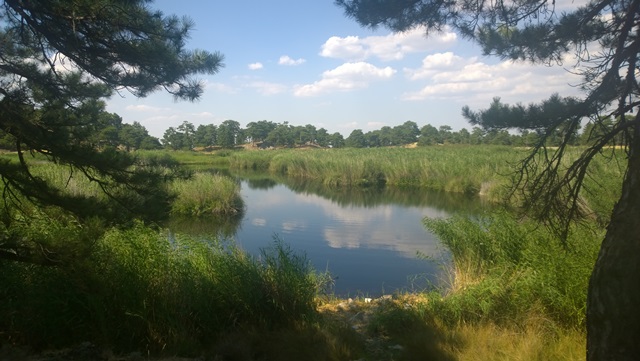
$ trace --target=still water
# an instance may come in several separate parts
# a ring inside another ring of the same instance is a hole
[[[439,193],[429,193],[425,191],[390,189],[338,191],[314,187],[307,184],[288,185],[280,184],[268,179],[241,180],[241,193],[246,205],[244,215],[231,223],[217,224],[211,220],[201,220],[200,224],[176,220],[172,228],[189,228],[191,232],[212,227],[224,236],[234,239],[240,247],[252,254],[259,255],[261,249],[273,244],[274,237],[278,237],[297,252],[304,252],[314,267],[321,271],[328,270],[335,280],[333,291],[337,296],[368,296],[375,297],[401,290],[418,290],[438,285],[445,276],[449,261],[447,251],[440,244],[437,238],[422,226],[423,217],[443,218],[458,212],[476,213],[482,206],[478,200]]]

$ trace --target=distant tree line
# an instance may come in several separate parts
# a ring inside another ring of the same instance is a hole
[[[186,120],[178,128],[171,127],[165,131],[162,141],[165,148],[177,150],[189,150],[198,147],[213,147],[232,148],[238,145],[249,143],[263,148],[274,147],[297,147],[302,146],[370,148],[375,147],[398,146],[413,144],[424,146],[449,144],[490,145],[534,146],[544,139],[542,131],[525,130],[519,133],[512,133],[506,130],[487,130],[480,127],[473,127],[470,131],[464,128],[454,132],[448,124],[437,127],[430,124],[420,127],[412,120],[393,127],[387,126],[366,133],[360,129],[354,129],[346,139],[338,132],[330,133],[324,128],[317,128],[313,125],[294,126],[286,122],[280,123],[264,120],[249,123],[243,129],[238,122],[233,120],[226,120],[217,126],[212,124],[195,126]],[[614,126],[613,120],[605,120],[596,127],[591,123],[586,124],[582,132],[575,130],[569,136],[573,145],[586,144],[589,137],[596,133],[607,132],[605,128]],[[566,131],[559,129],[549,136],[546,136],[545,145],[555,146],[561,143],[565,136]]]
[[[146,150],[160,149],[183,150],[192,150],[196,148],[231,148],[248,143],[261,148],[310,146],[339,148],[343,147],[364,148],[412,145],[425,146],[449,144],[535,146],[542,139],[544,134],[540,132],[525,130],[519,133],[512,133],[506,130],[486,130],[480,127],[473,127],[470,131],[465,128],[455,131],[448,125],[436,127],[430,124],[420,127],[412,120],[393,127],[387,126],[364,133],[361,129],[354,129],[346,139],[338,132],[330,133],[324,128],[317,128],[313,125],[295,126],[286,122],[280,123],[264,120],[248,123],[244,129],[236,120],[225,120],[220,125],[204,124],[196,126],[187,120],[177,127],[168,127],[161,140],[148,134],[148,130],[137,121],[130,124],[124,123],[121,117],[115,113],[101,112],[98,121],[90,125],[86,131],[93,135],[86,139],[97,148],[115,147],[129,151],[141,149]],[[587,144],[589,137],[606,132],[615,125],[613,120],[605,119],[596,125],[592,122],[588,123],[581,132],[576,129],[570,137],[574,145]],[[0,149],[16,150],[15,138],[0,131]],[[546,146],[555,146],[561,143],[565,135],[561,128],[545,140]]]
[[[292,147],[308,145],[323,147],[343,147],[345,143],[343,136],[339,133],[329,134],[325,128],[317,129],[314,125],[296,126],[291,125],[287,122],[280,123],[264,120],[249,123],[243,129],[238,122],[233,120],[226,120],[217,126],[213,124],[200,125],[196,128],[192,123],[185,121],[178,127],[171,127],[166,130],[162,139],[162,143],[166,148],[176,150],[189,150],[199,147],[213,147],[232,148],[239,145],[249,143],[261,147]]]

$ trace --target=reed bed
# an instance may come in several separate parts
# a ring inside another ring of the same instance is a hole
[[[481,145],[483,146],[442,146],[411,148],[384,148],[362,149],[349,148],[335,149],[291,149],[233,152],[229,157],[230,170],[235,172],[250,170],[269,173],[274,176],[302,180],[310,180],[335,188],[390,186],[395,187],[415,187],[438,191],[480,196],[490,201],[503,201],[509,193],[513,177],[519,170],[520,163],[531,151],[526,148]],[[585,181],[585,188],[582,196],[597,218],[605,220],[618,197],[624,169],[621,150],[612,149],[610,154],[603,154],[592,161],[589,176]],[[584,150],[581,146],[567,149],[566,167]]]
[[[517,324],[525,321],[533,314],[543,317],[559,327],[581,329],[585,327],[585,314],[588,280],[595,263],[600,243],[604,235],[604,230],[595,225],[585,224],[576,225],[572,228],[569,239],[564,243],[560,243],[557,236],[532,221],[520,221],[514,215],[504,212],[496,212],[477,219],[454,217],[448,220],[436,219],[425,219],[425,226],[437,235],[441,241],[451,252],[453,260],[452,272],[446,297],[433,305],[442,319],[448,320],[452,323],[490,320],[498,324]]]
[[[199,216],[204,215],[234,215],[242,212],[244,208],[244,203],[240,195],[240,186],[236,181],[228,177],[222,175],[202,172],[197,172],[188,179],[181,179],[175,180],[171,183],[170,188],[171,192],[176,194],[176,198],[172,203],[172,214],[179,215]]]
[[[230,165],[231,170],[253,169],[294,178],[314,179],[330,186],[341,187],[366,186],[401,186],[420,187],[436,190],[468,194],[479,194],[482,190],[487,196],[498,197],[500,193],[500,185],[507,184],[501,176],[513,172],[513,166],[518,160],[518,154],[525,155],[524,151],[506,147],[427,147],[411,149],[400,148],[351,149],[278,150],[274,151],[248,151],[231,154]]]
[[[36,210],[33,221],[25,222],[14,232],[41,235],[51,244],[64,243],[76,250],[57,267],[0,262],[0,341],[38,348],[63,347],[89,340],[117,352],[144,350],[149,355],[156,354],[245,359],[294,359],[331,360],[381,358],[378,348],[391,359],[476,360],[576,360],[584,358],[585,299],[588,280],[604,230],[602,226],[617,196],[623,169],[614,154],[595,159],[584,196],[600,221],[576,226],[565,244],[538,225],[501,211],[474,218],[458,216],[447,220],[425,220],[425,224],[451,252],[453,261],[448,287],[419,294],[396,295],[392,302],[382,302],[366,316],[365,329],[356,331],[352,323],[365,317],[363,312],[339,319],[318,312],[319,292],[332,280],[310,268],[304,255],[297,254],[277,240],[258,257],[251,257],[231,244],[190,238],[137,224],[132,228],[95,231],[60,217],[39,218]],[[337,190],[353,187],[416,187],[463,194],[481,194],[496,200],[503,196],[511,174],[527,150],[507,147],[442,147],[421,148],[290,150],[232,152],[221,155],[233,169],[265,172],[302,183],[309,181]],[[183,207],[188,214],[213,213],[212,201],[222,188],[227,195],[238,192],[234,180],[197,172],[191,179],[172,183],[177,196],[190,199]],[[39,164],[34,171],[71,192],[94,192],[93,185],[57,173],[51,164]],[[198,161],[189,161],[194,154],[182,154],[184,163],[206,164],[213,155],[197,155]],[[237,203],[229,202],[226,209],[237,207]],[[345,313],[337,306],[334,314]]]

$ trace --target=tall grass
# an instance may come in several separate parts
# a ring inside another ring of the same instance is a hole
[[[207,214],[212,215],[231,215],[241,213],[244,207],[244,203],[240,195],[240,187],[238,183],[232,179],[222,175],[209,173],[197,172],[188,179],[178,179],[173,181],[170,185],[170,189],[172,193],[176,194],[176,198],[172,203],[172,213],[175,215],[189,215],[198,216]]]
[[[314,179],[333,187],[374,186],[384,185],[421,187],[434,190],[470,194],[485,194],[496,198],[501,192],[500,187],[505,181],[499,176],[513,172],[511,165],[517,161],[517,153],[526,154],[521,150],[505,147],[429,147],[412,149],[398,148],[294,150],[262,151],[248,151],[235,153],[230,156],[230,169],[256,169],[295,178]]]
[[[53,268],[6,262],[0,263],[0,294],[4,303],[0,313],[0,335],[8,341],[38,348],[61,347],[85,341],[91,341],[118,351],[133,350],[191,355],[210,350],[224,334],[246,330],[268,330],[289,329],[312,324],[316,319],[316,292],[324,279],[313,270],[304,256],[296,253],[280,242],[276,242],[258,258],[252,257],[232,245],[192,240],[181,236],[173,236],[139,225],[129,230],[111,230],[96,242],[90,257]]]
[[[456,217],[447,220],[437,219],[425,219],[426,227],[435,233],[452,254],[454,271],[447,296],[432,304],[442,319],[452,322],[475,322],[490,320],[499,324],[523,322],[533,314],[541,316],[562,327],[582,329],[585,323],[586,296],[589,276],[593,267],[604,231],[595,227],[584,225],[575,226],[566,244],[561,244],[553,234],[533,222],[517,220],[514,216],[507,213],[495,213],[476,220],[468,218]]]

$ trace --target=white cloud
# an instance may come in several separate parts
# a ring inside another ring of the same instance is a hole
[[[448,52],[444,53],[438,53],[426,56],[423,60],[421,68],[415,69],[405,68],[404,71],[410,80],[416,80],[430,77],[441,71],[451,69],[451,68],[463,66],[467,61],[461,57],[453,54],[452,52]]]
[[[288,87],[282,84],[266,82],[256,81],[257,82],[252,82],[246,85],[247,87],[256,89],[260,93],[264,95],[272,95],[281,93],[287,91]]]
[[[564,96],[579,94],[579,89],[571,84],[580,83],[580,77],[559,66],[552,67],[541,65],[533,65],[521,62],[505,61],[494,64],[488,64],[481,62],[476,58],[465,59],[450,53],[428,55],[424,60],[420,69],[404,69],[406,76],[411,80],[427,81],[422,89],[404,94],[402,98],[406,100],[447,99],[461,101],[467,104],[485,106],[496,96],[500,97],[503,101],[512,103],[517,102],[527,103],[541,100],[556,92]]]
[[[357,36],[352,36],[342,37],[334,36],[328,39],[322,46],[320,55],[326,57],[344,59],[352,61],[359,61],[367,59],[371,57],[376,57],[384,61],[399,60],[403,59],[405,55],[412,53],[423,52],[451,45],[457,40],[456,34],[452,32],[446,31],[440,34],[433,35],[428,38],[426,36],[426,31],[424,27],[417,27],[413,29],[405,32],[394,33],[384,36],[372,36],[361,38]]]
[[[281,65],[294,66],[302,64],[307,61],[306,60],[302,58],[296,59],[295,60],[291,58],[287,55],[284,55],[279,58],[279,60],[278,64]]]
[[[365,62],[357,62],[355,63],[346,63],[334,69],[326,71],[322,74],[322,79],[311,84],[299,86],[294,90],[294,95],[299,96],[313,96],[334,91],[350,91],[356,89],[365,88],[373,81],[389,79],[396,73],[396,70],[390,67],[380,68]]]
[[[258,62],[254,63],[252,63],[248,65],[248,68],[251,70],[258,70],[263,68],[264,67],[262,63]]]

